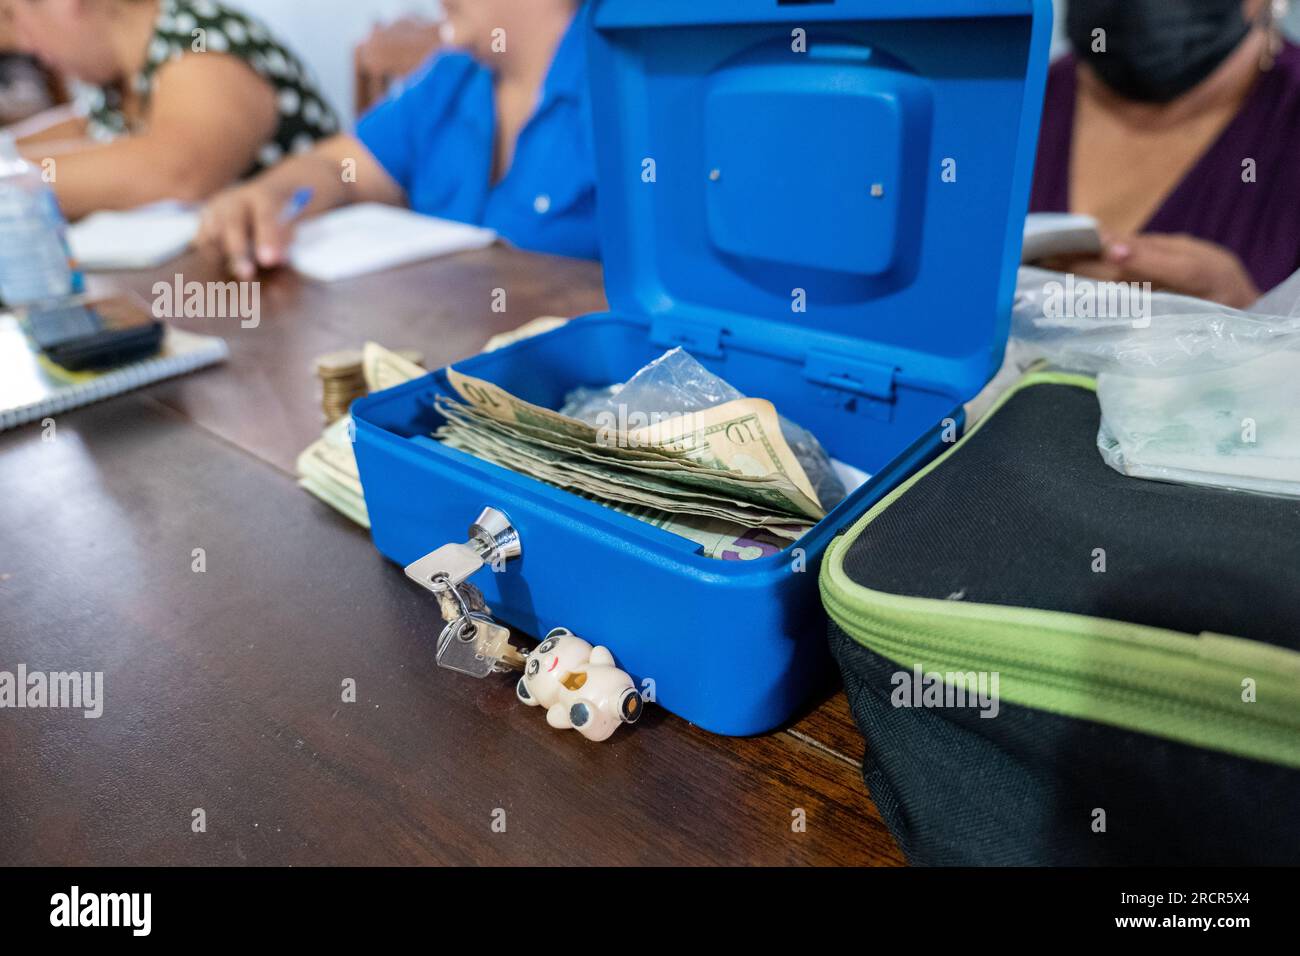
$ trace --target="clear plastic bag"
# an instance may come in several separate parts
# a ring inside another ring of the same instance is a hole
[[[711,372],[679,347],[671,350],[642,368],[626,382],[595,389],[578,387],[567,396],[561,413],[596,425],[602,414],[619,415],[620,407],[624,414],[667,415],[699,411],[727,402],[746,397],[724,380]],[[813,434],[780,414],[781,431],[792,452],[801,465],[823,508],[829,511],[845,497],[846,489],[822,446]]]
[[[1012,324],[1014,352],[1021,366],[1042,358],[1055,367],[1095,374],[1102,421],[1098,436],[1099,451],[1110,466],[1130,476],[1300,497],[1300,361],[1300,272],[1294,275],[1244,311],[1189,297],[1157,292],[1148,293],[1139,310],[1107,317],[1063,316],[1054,305],[1060,301],[1066,276],[1040,269],[1021,268]],[[1094,301],[1099,302],[1107,290],[1094,290]],[[1073,289],[1090,280],[1073,277]]]
[[[1238,365],[1300,343],[1300,273],[1295,274],[1246,311],[1187,296],[1155,291],[1141,296],[1121,295],[1109,288],[1121,284],[1096,282],[1032,267],[1020,268],[1010,334],[1023,350],[1022,361],[1040,357],[1061,368],[1090,373],[1113,372],[1144,376],[1177,375]],[[1087,287],[1092,289],[1093,312],[1104,301],[1112,306],[1128,297],[1129,309],[1107,308],[1103,311],[1125,313],[1092,318],[1063,313],[1076,312]]]
[[[1199,484],[1287,496],[1300,496],[1300,423],[1295,412],[1300,408],[1300,352],[1288,350],[1270,353],[1236,366],[1158,378],[1101,373],[1098,377],[1098,395],[1103,415],[1097,445],[1108,465],[1127,475],[1175,482]]]

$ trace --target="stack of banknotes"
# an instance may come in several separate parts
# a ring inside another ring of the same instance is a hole
[[[524,401],[497,385],[447,369],[447,378],[457,398],[438,396],[436,405],[445,422],[434,435],[446,445],[584,496],[702,544],[703,554],[719,559],[747,559],[773,553],[799,537],[826,513],[806,475],[784,438],[774,406],[764,399],[744,398],[694,412],[674,414],[630,430],[594,425]]]
[[[300,486],[358,524],[368,528],[370,524],[354,452],[355,428],[351,415],[345,414],[327,427],[320,438],[301,453],[296,464]],[[427,370],[409,359],[409,355],[392,351],[372,342],[367,342],[361,352],[361,371],[367,392],[379,391],[427,374]]]

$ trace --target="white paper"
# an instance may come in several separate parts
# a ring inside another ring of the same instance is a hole
[[[846,496],[852,493],[867,482],[871,476],[861,469],[835,458],[830,458],[830,464],[835,474],[844,486]]]
[[[375,203],[362,203],[341,208],[304,221],[298,228],[289,256],[292,266],[303,275],[325,282],[331,282],[379,271],[412,262],[488,246],[496,239],[495,231],[458,222],[423,215],[396,207]]]
[[[1022,262],[1028,263],[1055,256],[1076,255],[1099,255],[1102,249],[1099,223],[1095,218],[1082,214],[1060,213],[1031,213],[1026,216],[1023,235]]]
[[[198,231],[201,217],[197,208],[173,201],[165,201],[126,211],[103,211],[91,214],[68,228],[68,239],[72,254],[80,268],[89,270],[140,269],[154,268],[180,255],[193,241]]]

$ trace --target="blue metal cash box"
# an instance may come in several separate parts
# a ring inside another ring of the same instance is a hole
[[[609,648],[638,682],[652,678],[657,703],[710,731],[735,735],[763,732],[790,718],[829,665],[816,573],[826,542],[940,449],[944,427],[998,368],[1004,349],[1034,157],[1051,28],[1050,0],[597,0],[590,14],[589,61],[608,313],[582,317],[558,330],[455,365],[544,407],[558,407],[571,388],[619,382],[676,344],[749,396],[763,397],[819,438],[830,454],[874,476],[786,552],[753,561],[713,561],[688,541],[579,497],[443,446],[428,436],[441,422],[432,397],[453,391],[437,373],[356,402],[356,451],[377,548],[404,565],[446,542],[463,540],[465,527],[485,505],[504,510],[521,533],[524,554],[503,571],[473,577],[502,621],[534,635],[560,625]]]

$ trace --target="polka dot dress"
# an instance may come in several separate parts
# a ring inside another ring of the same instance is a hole
[[[154,88],[157,71],[170,60],[207,51],[237,56],[275,87],[279,122],[273,135],[261,148],[249,176],[278,163],[284,156],[310,149],[315,142],[339,131],[337,116],[318,91],[306,68],[292,53],[275,41],[265,26],[253,18],[211,0],[163,0],[143,69],[131,81],[146,106]],[[121,92],[112,86],[91,91],[89,106],[90,134],[97,138],[109,138],[130,131],[121,107]]]

